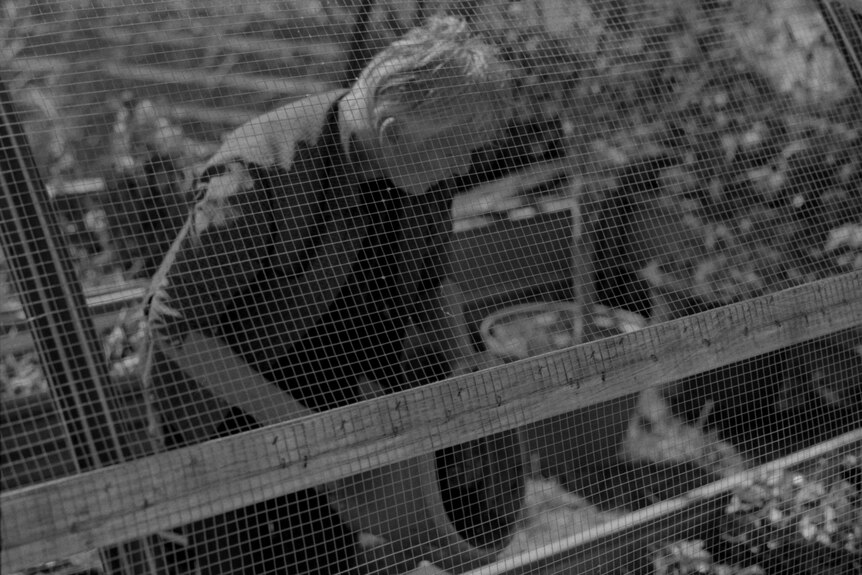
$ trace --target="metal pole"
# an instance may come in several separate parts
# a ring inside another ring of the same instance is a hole
[[[63,422],[78,471],[83,472],[121,461],[123,457],[118,431],[111,413],[109,378],[104,354],[88,310],[80,283],[77,279],[68,247],[49,205],[48,196],[33,159],[32,153],[7,85],[0,78],[0,241],[14,279],[52,396]],[[105,557],[112,557],[111,564],[126,553],[112,549]]]

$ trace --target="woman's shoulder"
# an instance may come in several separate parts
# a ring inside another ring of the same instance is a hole
[[[325,127],[327,118],[331,113],[336,103],[344,94],[345,90],[335,90],[328,92],[310,96],[293,101],[253,119],[228,134],[219,149],[206,164],[208,166],[238,160],[263,166],[279,166],[287,169],[292,161],[298,143],[305,142],[312,144],[318,141]]]

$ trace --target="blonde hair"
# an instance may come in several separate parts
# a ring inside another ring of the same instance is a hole
[[[424,122],[445,122],[453,118],[452,110],[470,113],[471,122],[484,125],[497,124],[511,106],[508,68],[498,59],[495,49],[472,34],[464,21],[455,17],[433,17],[423,26],[411,30],[376,56],[362,72],[357,82],[367,91],[368,119],[377,129],[389,117],[405,117]]]

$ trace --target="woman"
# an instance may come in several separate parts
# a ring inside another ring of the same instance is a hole
[[[193,185],[196,205],[154,278],[147,312],[153,338],[152,375],[168,445],[180,445],[290,418],[307,410],[325,410],[381,393],[437,380],[475,364],[458,313],[447,310],[455,291],[448,277],[452,197],[445,181],[469,169],[472,152],[492,140],[508,112],[507,74],[492,48],[470,34],[465,24],[456,18],[436,18],[406,34],[373,59],[350,89],[304,98],[255,119],[228,135],[217,153],[202,167]],[[352,536],[328,508],[322,495],[307,490],[206,520],[186,530],[193,541],[192,561],[204,572],[343,572],[352,562]]]

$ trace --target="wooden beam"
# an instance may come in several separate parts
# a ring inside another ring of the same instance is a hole
[[[164,84],[192,84],[203,88],[214,89],[227,87],[246,92],[253,92],[297,97],[324,92],[333,88],[334,84],[313,80],[294,79],[276,76],[233,74],[216,74],[211,70],[204,69],[200,70],[171,68],[157,66],[137,65],[108,60],[100,63],[98,69],[110,77],[133,81]],[[28,72],[65,72],[74,69],[78,66],[92,66],[98,64],[90,61],[77,62],[62,58],[28,57],[11,60],[10,66],[19,71]]]
[[[165,116],[173,120],[182,122],[193,121],[224,126],[231,128],[239,126],[253,119],[263,112],[240,108],[211,107],[179,104],[172,104],[164,107],[163,112]]]
[[[111,291],[99,290],[91,290],[85,291],[86,304],[93,318],[97,334],[117,324],[118,318],[118,312],[123,308],[138,305],[146,289],[146,284],[142,282],[130,282],[119,289],[115,288]],[[0,311],[0,326],[5,331],[11,328],[17,328],[7,334],[0,335],[0,348],[4,354],[19,354],[34,350],[35,345],[28,324],[26,316],[20,304],[16,305],[10,303],[4,310]]]
[[[619,336],[310,416],[226,438],[0,495],[3,572],[12,572],[32,564],[160,531],[307,487],[323,484],[409,459],[419,455],[562,414],[851,327],[862,326],[862,272],[853,272]]]
[[[281,40],[236,34],[224,34],[213,31],[208,34],[196,34],[181,30],[167,30],[154,26],[142,26],[136,25],[119,29],[105,28],[94,31],[109,42],[123,46],[134,44],[161,44],[187,49],[209,48],[244,56],[259,54],[271,60],[289,61],[298,57],[307,57],[316,62],[329,62],[343,60],[345,51],[338,43],[327,39],[327,34],[319,29],[312,30],[318,35],[318,39]]]

